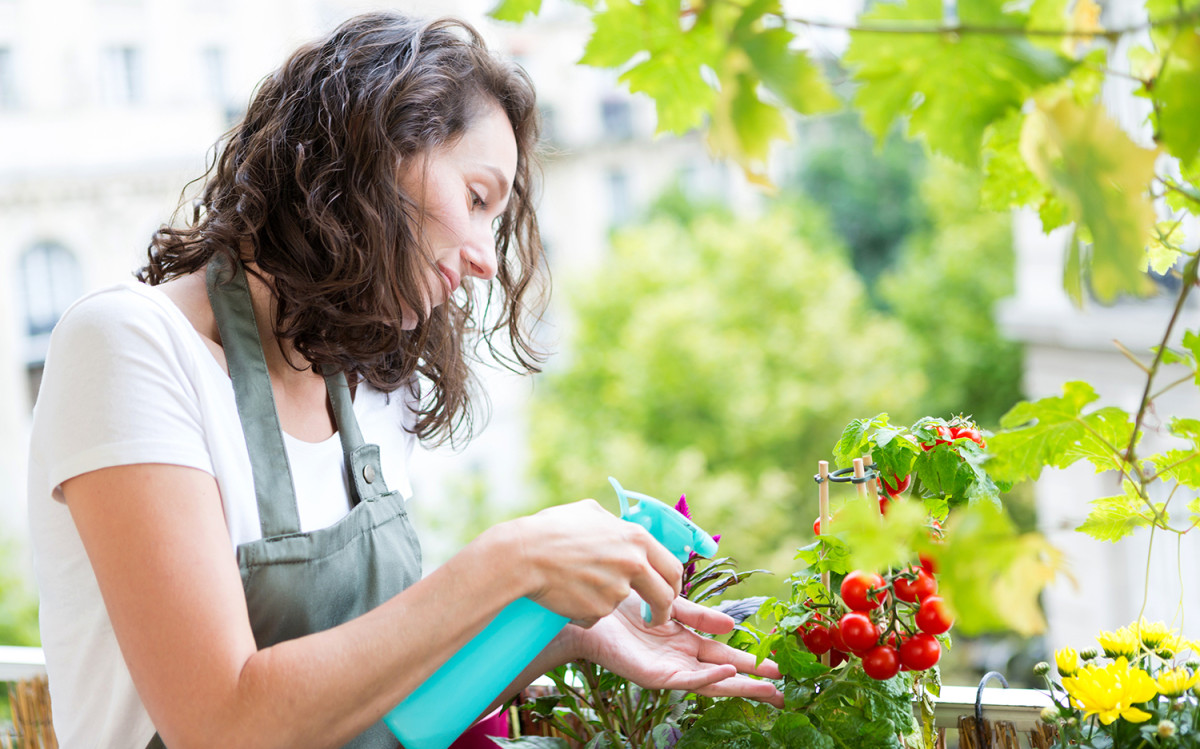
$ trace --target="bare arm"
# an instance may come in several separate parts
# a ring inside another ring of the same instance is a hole
[[[153,464],[105,468],[63,482],[64,494],[94,570],[120,647],[143,702],[166,743],[173,747],[206,746],[298,747],[340,745],[362,731],[406,697],[509,602],[525,595],[586,626],[607,614],[633,589],[652,602],[656,621],[666,622],[681,574],[678,563],[645,532],[584,501],[491,528],[435,572],[371,612],[329,630],[257,650],[250,627],[241,581],[213,477],[191,468]],[[554,660],[574,657],[561,642]]]

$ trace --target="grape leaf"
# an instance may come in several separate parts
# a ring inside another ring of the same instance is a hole
[[[754,175],[759,182],[765,183],[766,160],[769,155],[771,141],[788,139],[787,124],[780,109],[763,102],[757,95],[758,78],[745,74],[738,74],[731,80],[723,81],[723,90],[716,100],[708,141],[715,154],[734,157],[748,175]]]
[[[705,115],[712,111],[717,93],[702,75],[704,66],[716,67],[725,50],[711,23],[697,22],[687,30],[680,24],[678,0],[649,0],[637,6],[628,0],[608,0],[604,10],[593,14],[594,30],[580,63],[600,67],[622,67],[636,60],[618,78],[633,92],[646,94],[655,100],[658,117],[658,132],[684,132],[701,124]]]
[[[1150,457],[1145,460],[1152,465],[1160,478],[1165,481],[1173,480],[1189,488],[1200,489],[1200,450],[1182,450],[1174,449]]]
[[[1101,541],[1115,542],[1134,532],[1137,528],[1149,526],[1151,522],[1146,504],[1137,494],[1137,489],[1126,480],[1124,494],[1092,500],[1089,504],[1092,508],[1084,522],[1075,529]]]
[[[786,29],[775,26],[734,40],[741,46],[753,64],[754,69],[766,87],[786,105],[800,114],[813,114],[832,111],[840,107],[841,103],[830,87],[822,72],[804,52],[790,49],[794,34]]]
[[[1158,140],[1170,154],[1186,164],[1193,164],[1200,151],[1200,128],[1196,128],[1195,113],[1200,107],[1200,33],[1182,33],[1172,46],[1165,65],[1154,84],[1151,94],[1155,107]]]
[[[1015,482],[1038,477],[1045,466],[1064,468],[1081,459],[1088,459],[1095,465],[1110,469],[1120,465],[1118,456],[1112,454],[1112,449],[1125,450],[1132,427],[1127,413],[1112,406],[1085,414],[1083,409],[1098,398],[1092,386],[1084,382],[1068,382],[1063,387],[1064,395],[1044,398],[1035,402],[1022,401],[1000,419],[1003,430],[994,435],[988,444],[992,458],[986,465],[994,479]]]
[[[843,59],[860,85],[853,100],[866,128],[882,141],[896,121],[907,118],[909,136],[923,136],[933,150],[971,167],[979,163],[983,133],[988,126],[1019,107],[1034,90],[1067,74],[1071,64],[1063,58],[1011,35],[935,34],[883,34],[860,30],[850,32],[851,43]],[[941,0],[912,0],[905,5],[877,4],[859,19],[862,26],[878,23],[891,26],[915,22],[928,25],[942,21],[943,7]],[[979,22],[994,26],[1023,27],[1026,19],[1023,15],[1001,12],[1000,3],[979,0],[959,3],[958,12],[964,23]]]
[[[502,1],[487,14],[498,21],[514,22],[518,23],[524,20],[528,14],[536,15],[540,12],[542,0],[500,0]]]
[[[1147,257],[1147,267],[1160,275],[1166,273],[1175,265],[1182,254],[1179,245],[1185,239],[1181,221],[1168,221],[1156,224],[1146,249]]]
[[[1020,144],[1022,155],[1038,177],[1052,186],[1070,209],[1072,217],[1090,232],[1093,242],[1085,254],[1090,260],[1081,267],[1087,267],[1091,289],[1102,302],[1111,302],[1121,293],[1145,294],[1148,282],[1142,271],[1145,267],[1145,246],[1155,221],[1154,207],[1146,192],[1153,176],[1157,151],[1139,147],[1112,120],[1101,105],[1082,106],[1061,91],[1041,101],[1025,119]]]

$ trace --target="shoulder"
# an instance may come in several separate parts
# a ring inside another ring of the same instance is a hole
[[[188,321],[159,289],[135,281],[131,281],[98,289],[83,296],[68,308],[55,327],[53,336],[57,338],[70,337],[97,336],[103,341],[116,336],[135,332],[163,334],[177,330]]]

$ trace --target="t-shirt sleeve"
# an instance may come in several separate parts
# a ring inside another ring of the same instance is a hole
[[[212,462],[206,442],[196,387],[190,375],[197,364],[181,337],[195,332],[181,329],[182,317],[177,320],[158,302],[130,289],[117,289],[88,296],[68,310],[53,331],[35,411],[31,443],[32,457],[44,465],[53,497],[62,500],[60,484],[68,479],[101,468],[142,463],[160,463],[181,465],[213,472]]]

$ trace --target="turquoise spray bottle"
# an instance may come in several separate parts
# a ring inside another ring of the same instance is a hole
[[[530,599],[521,598],[505,607],[486,628],[460,650],[413,693],[383,718],[385,724],[407,749],[447,749],[568,623],[568,619],[544,608]],[[643,526],[683,564],[694,553],[707,558],[716,554],[717,544],[713,538],[672,507],[652,497],[624,490],[616,480],[609,477],[620,502],[621,518]],[[643,603],[643,617],[649,622],[649,608]],[[638,500],[636,505],[630,505],[630,498]]]

